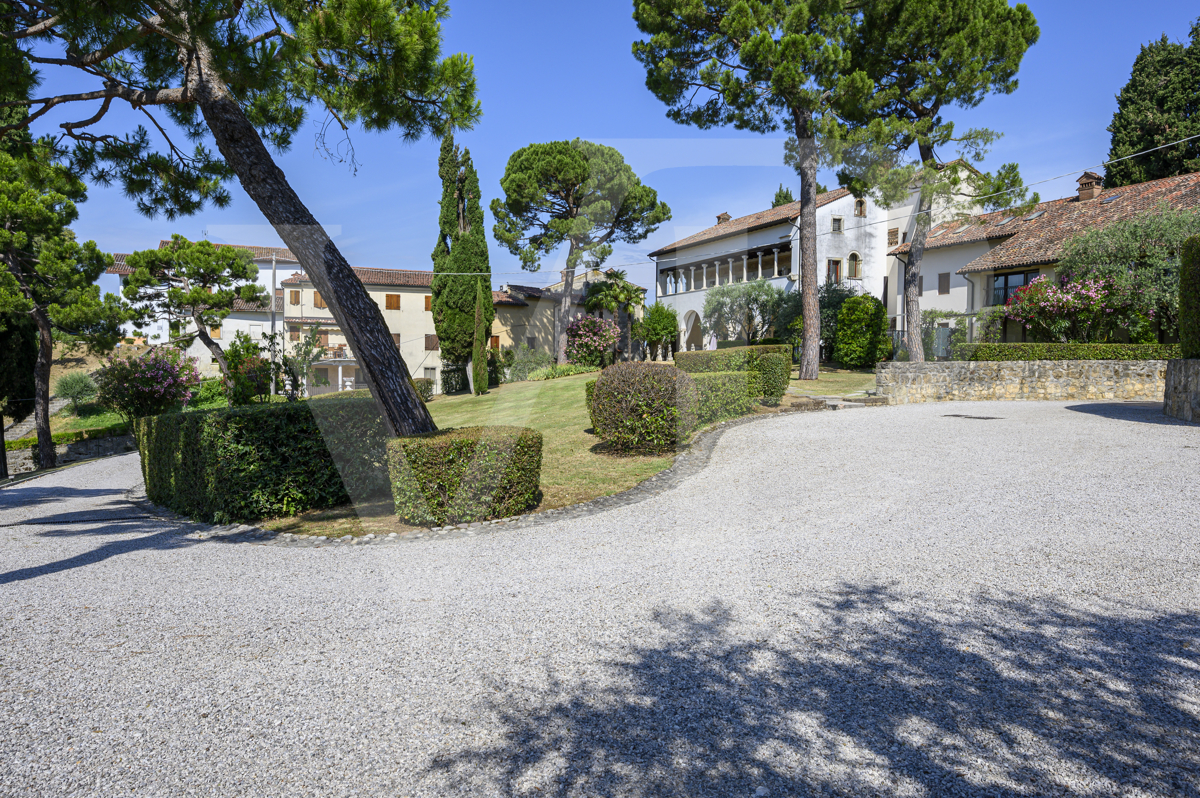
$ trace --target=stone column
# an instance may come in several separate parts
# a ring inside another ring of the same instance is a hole
[[[707,266],[707,262],[701,265],[703,276],[702,278],[703,288],[706,289],[709,287],[708,283]]]
[[[748,273],[748,254],[743,254],[743,282],[749,282]]]
[[[779,277],[779,273],[778,254],[779,250],[777,247],[773,249],[773,277]]]
[[[689,275],[688,290],[692,291],[696,290],[695,281],[695,267],[691,266],[689,269],[690,273]]]
[[[734,261],[732,257],[727,259],[729,272],[730,284],[735,283],[734,276]]]
[[[339,363],[338,367],[337,390],[340,391],[344,390],[345,388],[343,380],[343,365]]]
[[[762,278],[762,253],[760,250],[757,254],[757,272],[756,279],[761,280]]]

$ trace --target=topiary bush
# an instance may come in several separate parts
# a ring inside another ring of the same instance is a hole
[[[781,354],[790,356],[791,346],[783,345],[746,346],[734,348],[702,351],[677,352],[675,356],[675,366],[689,373],[720,372],[753,370],[759,356],[765,354]]]
[[[858,295],[846,299],[839,310],[834,345],[834,359],[845,368],[860,368],[875,364],[880,359],[881,339],[886,338],[886,309],[880,300],[870,295]]]
[[[1200,237],[1194,237],[1186,242],[1181,255],[1179,317],[1180,357],[1187,359],[1200,359]]]
[[[586,406],[592,425],[593,432],[596,429],[595,418],[593,411],[593,403],[594,391],[597,380],[590,380],[585,385],[585,400]]]
[[[787,389],[790,382],[791,363],[789,355],[769,353],[758,357],[755,370],[760,378],[760,391],[763,404],[769,406],[778,406]]]
[[[529,428],[496,426],[466,428],[393,439],[387,442],[387,459],[396,514],[408,523],[422,525],[439,525],[474,522],[519,514],[537,503],[543,441],[541,433]]]
[[[275,403],[138,418],[134,425],[148,498],[157,504],[194,518],[222,523],[288,515],[362,499],[387,497],[390,487],[386,465],[386,437],[376,404],[369,396],[329,394],[339,400]]]
[[[952,350],[952,359],[964,361],[1028,361],[1051,360],[1166,360],[1180,357],[1180,344],[1062,344],[1040,343],[984,343],[957,345]],[[902,359],[898,352],[896,360]]]
[[[750,371],[737,372],[710,372],[693,375],[698,391],[698,422],[703,425],[726,419],[740,417],[750,412],[761,393],[759,372]]]
[[[593,391],[592,416],[595,430],[614,452],[655,454],[673,451],[697,425],[698,393],[695,381],[686,373],[670,365],[657,363],[626,362],[613,365],[602,372]]]
[[[416,391],[420,397],[424,402],[428,402],[432,399],[434,390],[434,382],[431,378],[413,378],[413,384]]]

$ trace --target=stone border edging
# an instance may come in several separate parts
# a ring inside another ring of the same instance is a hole
[[[831,410],[826,404],[782,409],[776,412],[750,415],[719,423],[697,434],[686,448],[678,454],[671,466],[623,492],[564,507],[489,521],[430,528],[411,534],[391,533],[382,537],[371,534],[358,537],[347,535],[339,538],[315,537],[277,532],[243,524],[213,525],[193,520],[150,502],[146,496],[143,482],[125,492],[124,498],[150,515],[181,526],[180,535],[197,540],[214,540],[219,542],[272,544],[297,548],[314,548],[334,544],[354,547],[371,544],[427,541],[474,537],[502,528],[526,529],[563,520],[569,520],[639,503],[674,488],[685,479],[702,471],[708,464],[717,443],[723,434],[730,429],[764,419],[800,412],[818,412]]]

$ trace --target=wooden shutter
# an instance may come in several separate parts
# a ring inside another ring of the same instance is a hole
[[[300,331],[299,327],[293,326],[289,328],[289,339],[292,341],[300,341]]]
[[[300,304],[300,300],[301,294],[300,290],[291,290],[289,293],[289,297],[290,305],[297,306]]]
[[[424,299],[425,309],[426,312],[432,312],[432,295],[425,295]]]
[[[328,306],[318,291],[314,291],[314,306],[318,308],[325,308]]]
[[[395,345],[398,349],[401,344],[401,336],[397,333],[393,333],[392,336]]]
[[[320,345],[324,348],[328,348],[329,344],[329,332],[320,332],[319,337]]]
[[[211,327],[209,331],[210,337],[216,340],[221,340],[221,327],[218,325]]]
[[[400,295],[396,294],[385,294],[385,308],[388,310],[400,310]]]
[[[899,243],[899,228],[892,228],[888,229],[887,244],[890,247],[896,247]]]
[[[500,343],[499,336],[491,336],[490,343],[490,347],[494,350],[500,350]]]
[[[950,293],[950,285],[951,273],[940,273],[938,279],[938,291],[939,295],[946,295]]]
[[[425,339],[425,351],[438,351],[439,347],[438,336],[435,334],[426,334]]]

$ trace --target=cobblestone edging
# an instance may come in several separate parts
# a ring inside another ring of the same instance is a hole
[[[128,491],[124,498],[150,515],[179,524],[179,535],[196,540],[209,540],[231,543],[255,543],[309,548],[333,545],[354,546],[477,537],[500,528],[524,529],[568,519],[574,519],[637,503],[670,490],[705,468],[719,439],[727,430],[763,419],[791,413],[825,411],[831,409],[823,402],[812,402],[799,407],[782,409],[776,413],[752,415],[720,423],[698,434],[686,449],[677,455],[671,466],[624,492],[561,508],[489,521],[426,529],[410,533],[370,534],[357,537],[349,535],[337,538],[315,537],[276,532],[245,524],[213,525],[198,522],[153,504],[146,496],[143,483]]]

